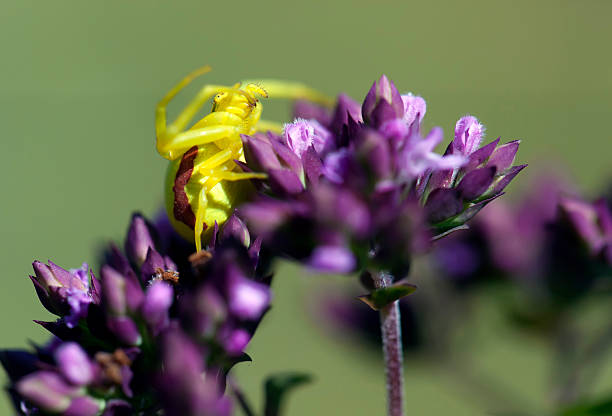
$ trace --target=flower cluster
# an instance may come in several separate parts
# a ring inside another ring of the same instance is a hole
[[[49,344],[31,353],[24,351],[3,351],[1,357],[11,381],[10,391],[18,409],[24,414],[111,415],[151,415],[163,411],[167,415],[228,415],[232,404],[223,394],[226,374],[235,363],[249,359],[244,350],[271,300],[270,276],[259,275],[259,241],[251,243],[249,233],[242,221],[234,216],[216,233],[208,250],[192,256],[193,247],[175,237],[165,223],[154,226],[136,214],[130,224],[124,252],[112,245],[106,254],[98,279],[85,264],[82,269],[66,270],[53,263],[34,262],[35,275],[31,277],[42,304],[59,318],[55,322],[38,322],[55,336]]]
[[[434,151],[443,139],[442,128],[421,132],[427,104],[422,97],[402,93],[383,75],[371,88],[361,104],[342,94],[331,111],[306,101],[296,102],[294,122],[286,125],[281,135],[271,133],[242,136],[244,159],[238,146],[229,156],[222,152],[201,163],[230,165],[234,154],[243,171],[261,173],[253,176],[223,171],[206,185],[216,187],[224,181],[257,177],[255,196],[222,224],[208,227],[209,244],[205,251],[179,237],[166,217],[153,225],[137,214],[132,218],[123,250],[111,245],[96,275],[88,265],[68,270],[53,263],[34,262],[32,281],[42,305],[59,319],[38,323],[54,335],[51,342],[32,351],[8,350],[0,353],[0,358],[10,377],[9,392],[20,414],[90,416],[137,415],[226,416],[232,412],[232,404],[225,392],[228,385],[246,414],[253,414],[244,396],[227,377],[233,365],[251,358],[244,351],[271,302],[269,263],[274,257],[294,258],[317,270],[338,273],[360,273],[362,284],[373,292],[359,298],[380,313],[380,322],[374,313],[353,315],[353,310],[329,303],[328,313],[342,316],[345,323],[368,322],[371,330],[380,324],[387,369],[389,415],[403,414],[403,390],[399,299],[415,291],[413,285],[393,279],[407,277],[413,256],[430,248],[433,242],[461,228],[486,205],[497,198],[525,165],[513,165],[519,141],[500,144],[500,138],[482,146],[484,127],[471,115],[457,121],[454,136],[443,155]],[[590,247],[590,254],[612,258],[612,216],[601,209],[567,199],[564,204],[566,215]],[[308,380],[303,374],[283,374],[266,381],[265,415],[278,416],[284,392]],[[242,105],[254,124],[259,118],[257,99],[233,87],[216,97],[213,112],[218,114],[220,97]],[[204,138],[205,127],[187,132],[196,149],[219,146]],[[416,346],[422,339],[418,329],[405,339]],[[407,319],[403,331],[415,330],[418,321]],[[405,303],[404,313],[414,312]]]
[[[412,254],[428,248],[431,240],[461,227],[483,207],[498,196],[524,166],[512,166],[520,142],[514,141],[499,146],[499,139],[481,147],[484,128],[473,116],[465,116],[457,122],[454,138],[443,156],[433,151],[442,140],[442,129],[435,128],[423,137],[420,125],[426,113],[426,103],[421,97],[401,94],[384,75],[371,88],[361,105],[347,96],[341,95],[332,113],[306,102],[296,104],[296,122],[286,125],[282,137],[269,133],[243,137],[247,169],[267,172],[269,179],[260,185],[260,198],[240,209],[253,228],[276,253],[299,260],[318,270],[345,273],[363,270],[385,270],[396,276],[406,276]]]
[[[437,275],[449,280],[456,286],[463,287],[494,278],[513,284],[517,289],[519,304],[515,306],[513,313],[521,322],[548,326],[554,322],[563,312],[597,288],[599,284],[609,276],[612,259],[610,246],[612,226],[612,215],[608,204],[603,198],[591,203],[578,196],[573,186],[558,177],[549,174],[539,177],[530,187],[529,191],[517,205],[511,205],[498,200],[479,215],[468,231],[457,233],[436,245],[431,256]]]

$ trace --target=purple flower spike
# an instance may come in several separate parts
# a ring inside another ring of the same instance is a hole
[[[479,147],[483,138],[485,128],[475,117],[467,115],[469,116],[462,117],[456,124],[455,131],[455,139],[453,142],[453,148],[456,153],[468,156],[475,152]]]
[[[485,128],[472,116],[463,117],[456,125],[455,137],[443,155],[434,151],[443,138],[442,128],[435,127],[423,138],[420,127],[428,106],[423,98],[412,94],[400,95],[393,83],[383,75],[369,90],[358,113],[358,103],[345,96],[339,96],[329,128],[332,138],[326,139],[330,148],[317,146],[315,129],[310,122],[299,120],[285,128],[285,142],[295,155],[299,155],[306,174],[301,187],[296,178],[285,175],[280,168],[267,168],[270,180],[260,188],[260,198],[240,210],[266,246],[289,258],[300,260],[310,267],[330,272],[352,273],[358,267],[384,269],[396,275],[404,275],[409,268],[412,255],[426,249],[433,240],[465,227],[465,223],[487,204],[501,195],[503,190],[524,166],[511,166],[519,142],[497,147],[499,140],[480,148]],[[295,234],[302,237],[299,242],[293,242]],[[279,148],[273,151],[280,157]]]
[[[92,380],[94,376],[92,365],[86,353],[77,343],[71,342],[67,342],[59,346],[55,352],[55,359],[60,370],[63,376],[74,385],[81,386],[89,384]]]
[[[125,247],[125,251],[129,259],[138,266],[142,265],[146,258],[149,248],[154,248],[154,243],[148,226],[144,218],[140,215],[134,215],[131,222],[128,232]]]

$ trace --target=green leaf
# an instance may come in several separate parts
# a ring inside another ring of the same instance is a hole
[[[470,227],[466,224],[462,224],[447,230],[443,232],[432,237],[432,241],[435,241],[444,237],[448,236],[448,235],[457,231],[464,230],[468,230]]]
[[[559,416],[612,416],[612,398],[610,398],[594,402],[583,403],[578,405],[573,406],[559,413]]]
[[[252,362],[252,358],[246,353],[243,352],[241,355],[234,357],[228,357],[225,361],[224,359],[224,364],[222,367],[224,371],[224,374],[226,374],[237,364],[244,362]]]
[[[400,299],[413,293],[417,288],[415,285],[408,283],[404,280],[401,280],[388,287],[377,289],[367,295],[359,296],[358,299],[365,303],[373,309],[375,310],[379,310]]]
[[[265,407],[264,416],[281,416],[281,410],[286,394],[289,390],[311,381],[312,379],[310,375],[303,373],[290,372],[272,375],[265,380]]]

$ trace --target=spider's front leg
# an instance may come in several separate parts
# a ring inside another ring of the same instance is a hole
[[[241,82],[241,85],[255,85],[264,90],[269,98],[273,98],[290,99],[294,100],[301,99],[307,100],[328,107],[332,107],[335,101],[326,95],[304,84],[296,82],[273,80],[247,80]]]

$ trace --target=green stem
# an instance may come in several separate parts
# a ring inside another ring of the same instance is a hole
[[[402,348],[400,322],[399,302],[396,301],[380,310],[381,326],[381,333],[386,373],[387,398],[388,412],[388,416],[402,416],[404,407],[403,353]],[[383,271],[373,275],[374,282],[376,289],[387,287],[391,285],[393,280],[391,275]]]

